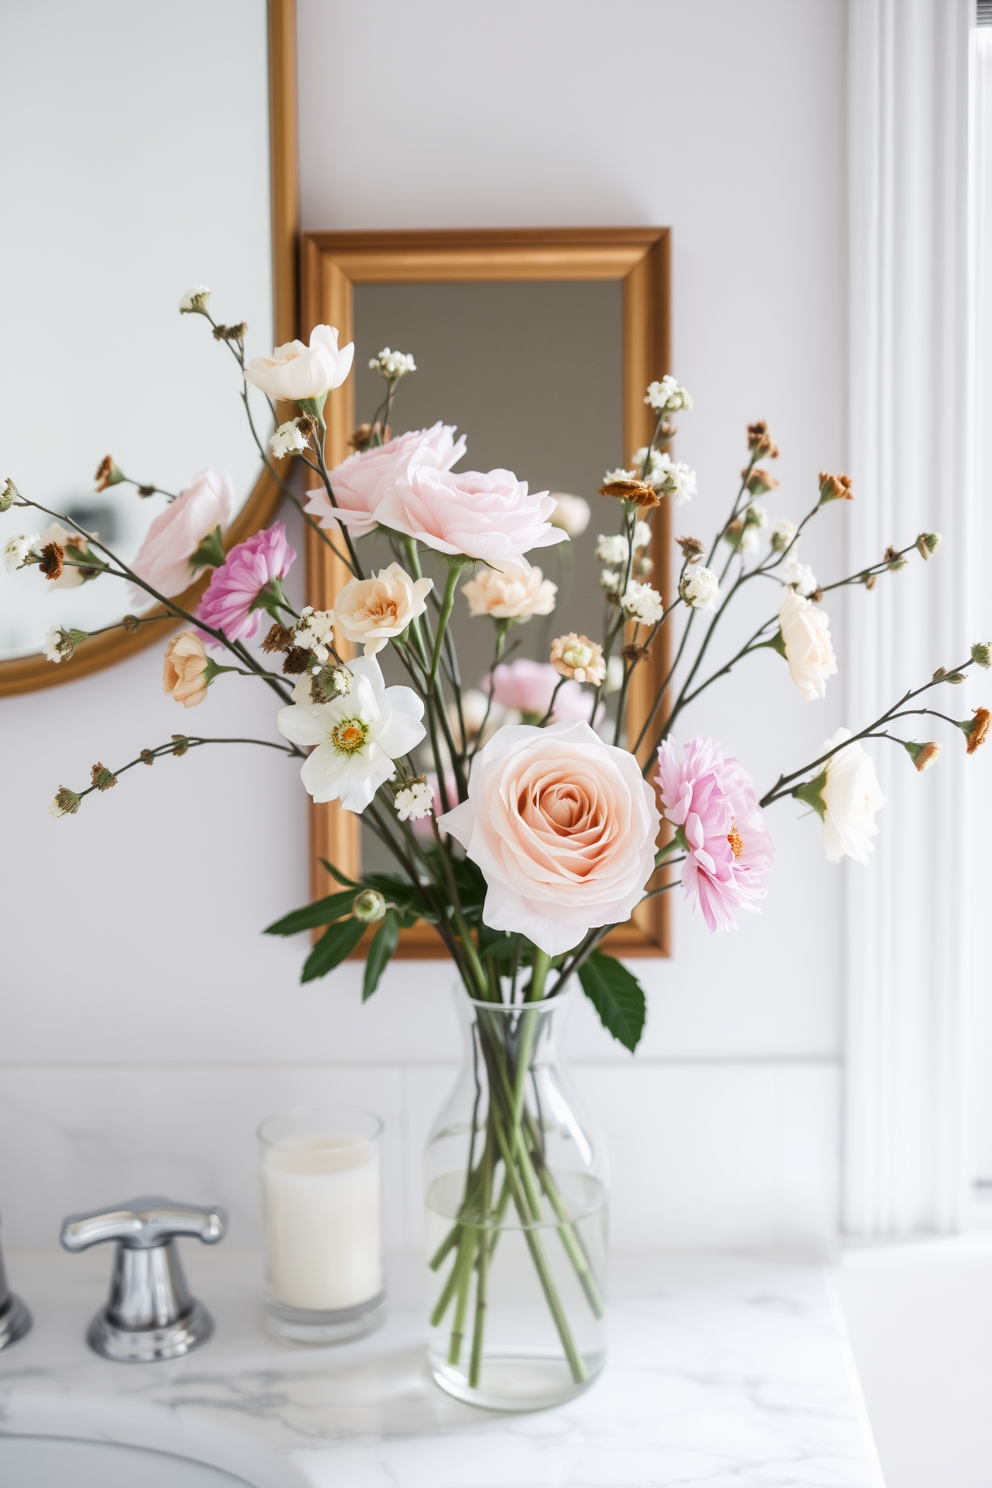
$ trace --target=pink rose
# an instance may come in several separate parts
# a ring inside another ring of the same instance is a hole
[[[160,594],[170,597],[182,593],[196,577],[189,561],[200,545],[217,527],[227,525],[232,518],[236,497],[230,476],[223,472],[205,470],[197,473],[189,486],[154,519],[131,566],[134,572]],[[132,583],[129,588],[131,604],[147,602],[146,592]]]
[[[584,722],[569,722],[542,729],[527,725],[504,726],[473,760],[467,800],[439,819],[441,829],[461,842],[468,856],[482,869],[488,888],[482,919],[493,929],[523,933],[549,955],[559,955],[576,946],[590,928],[625,922],[641,898],[653,868],[659,817],[652,788],[643,780],[636,760],[627,751],[605,744]]]
[[[381,446],[351,455],[329,473],[332,488],[340,509],[342,520],[356,539],[365,535],[376,527],[376,510],[387,492],[403,478],[411,465],[424,464],[448,471],[465,454],[465,437],[454,440],[455,428],[438,423],[429,429],[404,433]],[[331,503],[323,486],[309,490],[306,510],[318,518],[322,527],[333,528],[338,519],[338,511]]]
[[[530,550],[568,540],[566,533],[550,525],[556,502],[545,492],[529,494],[527,483],[518,481],[512,472],[497,469],[486,474],[478,472],[454,473],[423,464],[411,466],[405,479],[391,488],[384,496],[377,510],[378,523],[413,538],[444,554],[461,554],[489,562],[520,558]]]
[[[256,635],[262,623],[264,612],[256,603],[262,590],[285,576],[296,557],[295,550],[287,543],[284,524],[277,522],[271,528],[260,531],[230,550],[223,565],[214,572],[198,608],[197,617],[204,625],[223,631],[229,641],[249,639]],[[219,644],[213,637],[207,636],[209,644]]]
[[[538,721],[545,716],[556,687],[562,677],[551,663],[541,663],[525,658],[520,658],[510,663],[497,664],[492,674],[493,701],[503,709],[514,710]],[[577,682],[569,680],[563,683],[556,696],[552,720],[557,723],[580,719],[587,722],[591,719],[594,698],[592,693],[584,692]],[[488,695],[489,679],[483,679],[482,690]]]

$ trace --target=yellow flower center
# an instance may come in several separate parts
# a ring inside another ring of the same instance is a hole
[[[369,728],[367,723],[359,717],[350,717],[337,724],[331,732],[330,741],[340,753],[352,755],[363,747],[368,737]]]
[[[735,860],[740,857],[744,849],[744,844],[735,824],[728,835],[727,839],[732,849]]]

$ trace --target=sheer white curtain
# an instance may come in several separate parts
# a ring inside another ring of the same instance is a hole
[[[850,512],[850,567],[878,559],[889,543],[905,544],[922,531],[941,531],[945,544],[935,559],[882,579],[873,593],[851,591],[852,666],[847,680],[849,719],[868,720],[886,703],[940,666],[964,661],[980,625],[972,402],[972,284],[970,276],[969,111],[974,0],[849,0],[850,333],[849,443],[857,499]],[[966,1219],[972,1169],[967,1087],[975,847],[975,774],[991,764],[980,756],[965,760],[961,735],[921,718],[902,737],[942,740],[945,755],[937,768],[917,777],[903,750],[873,745],[887,804],[871,869],[848,865],[844,1229],[863,1236],[961,1228]],[[937,690],[932,705],[961,719],[992,694],[983,672],[978,680]]]

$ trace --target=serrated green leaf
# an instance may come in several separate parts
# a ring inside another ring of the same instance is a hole
[[[346,887],[356,889],[361,886],[349,878],[327,860],[320,858],[321,863],[336,881]]]
[[[383,920],[370,945],[364,975],[362,998],[363,1003],[373,994],[386,967],[397,947],[399,935],[399,920],[395,911],[389,910]]]
[[[301,977],[303,983],[322,977],[341,963],[360,941],[366,927],[361,921],[349,918],[332,925],[316,944],[304,964]]]
[[[264,933],[286,936],[331,923],[350,913],[356,890],[350,889],[345,892],[329,896],[290,913],[266,928]]]
[[[646,1015],[646,1000],[640,984],[621,962],[597,949],[580,967],[578,973],[584,993],[594,1005],[605,1028],[627,1049],[634,1053],[642,1034]]]

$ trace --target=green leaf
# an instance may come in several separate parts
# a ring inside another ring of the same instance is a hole
[[[266,928],[264,933],[286,936],[295,934],[301,931],[329,924],[349,914],[355,897],[355,890],[351,889],[343,893],[332,895],[290,913]]]
[[[321,858],[320,861],[325,868],[337,882],[346,887],[357,889],[360,885],[346,876],[332,864],[328,861]]]
[[[395,911],[390,910],[383,919],[370,945],[365,970],[362,997],[363,1002],[373,994],[386,967],[397,947],[399,935],[399,920]]]
[[[625,1047],[633,1053],[642,1035],[646,1014],[646,1005],[644,993],[636,978],[618,960],[597,949],[580,967],[578,973],[583,990],[595,1007],[604,1027]]]
[[[809,781],[803,782],[793,790],[792,794],[796,798],[811,806],[823,820],[826,815],[826,804],[823,799],[822,792],[826,784],[827,777],[825,768],[821,774]]]
[[[366,927],[362,922],[354,919],[347,919],[332,925],[316,944],[304,964],[301,979],[303,983],[322,977],[341,963],[360,941]]]

